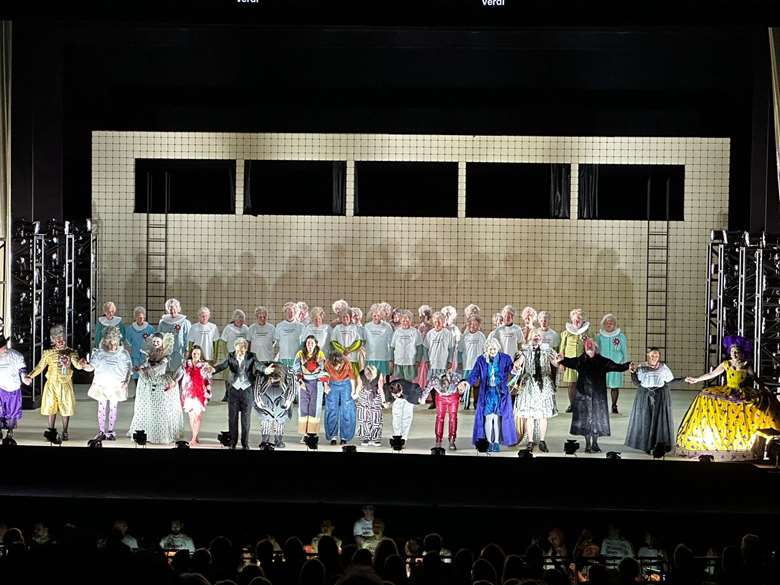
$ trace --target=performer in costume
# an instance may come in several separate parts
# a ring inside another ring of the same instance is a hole
[[[596,339],[601,355],[618,363],[629,361],[627,341],[625,336],[617,325],[617,319],[612,313],[604,315],[601,321],[601,329]],[[612,414],[618,414],[618,408],[617,404],[619,396],[619,391],[623,384],[623,372],[612,372],[607,375],[607,387],[610,391],[612,404]]]
[[[198,437],[203,415],[205,413],[207,404],[212,395],[211,386],[211,380],[213,369],[204,358],[202,348],[198,345],[193,345],[183,368],[183,375],[181,384],[182,392],[182,404],[184,412],[188,414],[191,430],[190,446],[195,446],[199,444]]]
[[[780,414],[777,399],[763,388],[753,389],[753,368],[746,359],[750,345],[749,341],[739,336],[728,336],[722,341],[730,356],[711,372],[697,377],[687,377],[686,382],[693,384],[715,378],[726,373],[726,385],[704,388],[694,399],[684,417],[676,435],[677,454],[694,457],[703,454],[710,454],[723,459],[750,459],[756,430],[771,428],[780,431]]]
[[[390,382],[389,387],[390,400],[392,403],[392,416],[393,434],[407,440],[410,432],[414,413],[414,407],[425,402],[422,396],[422,389],[416,382],[404,379],[397,379]]]
[[[74,390],[72,381],[73,369],[91,371],[92,367],[73,350],[66,346],[64,326],[58,325],[51,328],[50,337],[53,347],[43,351],[40,361],[29,375],[23,380],[25,384],[30,385],[35,377],[39,375],[46,369],[46,379],[41,398],[41,414],[48,417],[48,424],[49,430],[54,430],[57,414],[61,414],[63,421],[62,441],[69,440],[68,430],[70,417],[75,413],[75,401]]]
[[[122,318],[116,315],[117,310],[116,306],[113,302],[109,301],[103,304],[103,308],[104,314],[98,317],[95,327],[95,347],[100,347],[103,334],[106,327],[112,326],[117,327],[122,340],[125,340],[125,326],[122,320]]]
[[[268,364],[274,361],[274,346],[275,326],[268,322],[268,311],[264,306],[260,306],[255,309],[256,322],[249,327],[248,336],[251,352],[255,354],[257,361]]]
[[[319,432],[320,428],[321,414],[324,391],[324,384],[329,379],[325,369],[325,355],[321,350],[315,335],[310,335],[305,338],[302,349],[297,352],[294,363],[293,370],[299,391],[298,410],[298,432],[301,436],[301,443],[306,434]]]
[[[319,347],[325,352],[329,346],[330,336],[330,326],[324,322],[325,318],[325,313],[323,307],[314,307],[311,311],[311,322],[303,327],[300,339],[301,343],[309,336],[314,336]]]
[[[242,337],[237,337],[234,342],[234,351],[229,354],[227,359],[214,367],[214,374],[229,368],[228,389],[228,404],[229,430],[231,438],[230,448],[235,450],[238,440],[239,415],[241,428],[241,444],[243,449],[249,449],[249,439],[251,424],[251,409],[257,393],[255,386],[257,371],[260,367],[254,354],[248,351],[248,341]]]
[[[639,364],[631,379],[637,387],[636,394],[630,416],[625,443],[626,446],[650,453],[658,443],[666,444],[666,451],[670,451],[673,445],[674,435],[670,389],[668,384],[675,378],[667,365],[660,361],[660,352],[658,348],[653,347],[648,349],[646,363]]]
[[[572,309],[570,312],[570,320],[561,334],[559,353],[568,358],[575,358],[581,355],[583,351],[583,341],[590,326],[590,323],[584,320],[582,309]],[[561,381],[564,385],[568,385],[568,391],[569,405],[565,411],[571,414],[576,393],[578,372],[574,369],[568,369],[562,368],[563,374]]]
[[[548,419],[558,415],[555,397],[555,388],[552,377],[555,370],[553,363],[557,360],[557,353],[547,344],[542,342],[542,332],[538,328],[529,335],[529,342],[520,353],[517,362],[519,370],[515,382],[519,387],[514,407],[515,418],[523,421],[517,428],[526,428],[527,448],[532,452],[535,446],[534,439],[536,429],[539,434],[539,449],[543,452],[549,451],[545,441]]]
[[[277,448],[282,448],[286,446],[283,439],[285,425],[289,417],[289,411],[293,400],[295,389],[287,383],[290,377],[286,367],[282,363],[275,362],[268,365],[260,372],[255,383],[255,392],[254,396],[255,408],[260,416],[261,432],[261,445],[273,444]]]
[[[473,314],[468,318],[466,331],[462,334],[461,339],[458,345],[458,357],[463,379],[468,380],[472,369],[478,358],[483,352],[486,340],[484,333],[480,330],[481,324],[481,318],[479,314]],[[470,387],[462,393],[462,398],[464,405],[464,409],[469,410],[471,403],[471,394],[474,393],[474,401],[476,404],[478,388],[474,388]]]
[[[249,340],[249,329],[245,323],[246,319],[246,315],[244,311],[236,308],[233,313],[231,322],[224,327],[220,338],[229,353],[234,348],[236,339],[241,338]],[[229,380],[224,380],[225,392],[221,402],[228,402],[228,395],[230,384]]]
[[[352,324],[356,326],[358,330],[359,337],[364,340],[365,338],[364,333],[363,312],[360,308],[356,307],[351,307],[349,310],[351,316],[351,320]]]
[[[502,322],[487,338],[495,338],[499,343],[501,348],[501,352],[511,356],[515,356],[523,341],[523,335],[522,330],[518,325],[514,323],[515,311],[513,305],[506,305],[501,312]]]
[[[354,437],[356,426],[356,412],[354,400],[357,394],[356,387],[356,378],[353,366],[335,346],[324,366],[329,378],[325,385],[326,403],[325,426],[326,439],[333,445],[337,445],[337,437],[342,445],[347,444]]]
[[[286,302],[283,307],[283,311],[285,316],[285,320],[278,323],[275,328],[275,341],[277,345],[278,357],[278,361],[291,371],[294,361],[295,355],[300,347],[300,339],[303,326],[299,322],[295,321],[295,304],[291,302]]]
[[[341,352],[350,363],[354,371],[355,379],[361,369],[361,355],[359,351],[362,346],[362,341],[358,327],[352,321],[351,313],[348,309],[347,311],[342,311],[338,316],[341,322],[333,328],[331,336],[331,348],[335,351]]]
[[[633,373],[633,364],[628,362],[619,364],[597,353],[597,346],[592,338],[586,337],[583,343],[584,353],[575,358],[565,357],[560,353],[556,362],[578,373],[578,378],[575,384],[576,390],[573,407],[573,413],[570,431],[571,435],[581,435],[585,437],[585,452],[600,452],[598,437],[610,436],[609,415],[606,386],[606,373],[611,372],[622,372],[630,369]]]
[[[461,331],[456,325],[457,309],[453,306],[442,307],[441,312],[444,317],[444,326],[448,329],[452,336],[453,343],[452,347],[455,348],[460,341]],[[453,351],[450,356],[451,368],[453,369],[457,368],[457,356],[455,356]]]
[[[175,341],[173,333],[162,333],[158,332],[147,338],[142,352],[145,358],[140,368],[132,421],[127,435],[131,437],[135,431],[142,430],[146,432],[148,442],[154,444],[171,444],[180,438],[184,425],[180,395],[176,382],[180,372],[180,368],[171,376],[169,360],[174,351]]]
[[[558,352],[560,346],[561,338],[557,331],[553,330],[549,325],[551,316],[548,311],[540,311],[537,316],[538,320],[538,330],[542,336],[541,342],[547,344],[554,351]]]
[[[394,330],[390,345],[393,357],[392,367],[393,371],[392,379],[403,379],[409,381],[414,381],[417,375],[417,369],[422,357],[423,342],[419,330],[411,327],[412,315],[410,311],[401,311],[400,316],[400,326]]]
[[[449,370],[444,370],[429,381],[422,398],[423,403],[430,392],[435,390],[438,394],[436,401],[435,438],[435,447],[441,447],[444,429],[444,421],[448,416],[448,438],[450,450],[456,450],[456,445],[458,418],[458,407],[461,396],[466,390],[458,385],[462,379],[459,373]]]
[[[532,334],[537,326],[537,312],[533,307],[527,306],[521,311],[521,317],[523,321],[523,326],[521,327],[522,335],[522,345],[529,343]]]
[[[356,402],[357,435],[363,446],[380,446],[381,442],[383,423],[383,408],[385,404],[385,396],[379,385],[381,378],[376,367],[368,364],[360,376],[358,386],[358,394]]]
[[[138,369],[143,363],[145,358],[142,352],[146,339],[154,333],[154,327],[145,320],[146,312],[145,307],[139,306],[134,309],[133,316],[134,320],[132,324],[126,328],[125,334],[127,343],[130,348],[130,354],[133,372],[132,376],[136,381],[138,378]]]
[[[426,334],[433,329],[433,311],[429,305],[421,305],[418,309],[418,314],[419,322],[417,326],[423,341],[422,351],[416,379],[417,384],[422,388],[426,387],[429,377],[429,359],[427,347],[425,345]]]
[[[103,332],[100,349],[96,350],[91,357],[91,365],[94,370],[94,375],[92,383],[88,391],[88,396],[98,401],[97,418],[99,439],[116,440],[115,427],[117,415],[118,403],[127,400],[127,387],[132,371],[132,364],[130,355],[121,345],[122,337],[117,327],[107,326]],[[107,429],[105,421],[108,408],[108,424]]]
[[[371,321],[364,326],[366,358],[366,365],[372,365],[377,371],[377,382],[380,393],[384,394],[384,387],[385,377],[391,374],[390,365],[392,356],[390,346],[393,333],[392,329],[387,323],[382,321],[381,309],[377,303],[369,308],[369,314]]]
[[[469,385],[473,386],[479,384],[480,389],[477,400],[472,440],[473,444],[482,439],[487,439],[490,444],[488,451],[493,452],[500,451],[499,443],[508,446],[516,444],[518,440],[512,412],[512,403],[508,387],[508,381],[514,366],[511,356],[501,352],[501,345],[498,339],[494,338],[486,341],[483,354],[478,357],[467,381],[461,381],[459,390],[465,391]]]
[[[445,315],[441,312],[436,312],[433,316],[433,320],[434,328],[428,332],[423,342],[429,365],[428,378],[422,387],[429,388],[432,399],[431,408],[436,408],[436,391],[434,387],[429,385],[431,379],[437,378],[451,367],[452,363],[452,358],[455,346],[452,334],[449,329],[445,328]]]
[[[350,308],[349,304],[344,299],[340,299],[333,302],[331,307],[334,315],[334,318],[331,323],[331,328],[333,328],[342,323],[340,315],[344,312],[349,312]]]
[[[217,359],[217,348],[215,347],[220,337],[219,331],[216,325],[210,322],[210,309],[204,306],[199,309],[198,316],[198,321],[190,327],[187,339],[188,351],[192,352],[192,348],[195,344],[201,348],[201,354],[204,360],[211,361]]]
[[[0,332],[0,438],[2,438],[2,431],[6,429],[8,437],[13,437],[14,431],[22,417],[22,395],[20,383],[26,378],[26,366],[23,355],[15,350],[8,347],[8,339]]]
[[[160,320],[157,331],[161,333],[170,333],[173,335],[174,345],[168,360],[168,372],[176,375],[172,376],[176,379],[183,363],[184,356],[187,346],[187,341],[191,324],[185,315],[181,314],[181,307],[179,301],[172,297],[165,302],[165,307],[166,313]]]

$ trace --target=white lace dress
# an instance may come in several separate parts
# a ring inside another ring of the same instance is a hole
[[[181,399],[178,384],[167,390],[165,389],[172,379],[166,372],[168,361],[167,357],[156,363],[149,362],[147,357],[139,372],[139,378],[136,392],[133,418],[127,435],[131,437],[135,431],[142,430],[146,432],[148,442],[154,444],[171,444],[180,438],[184,428],[184,424]]]

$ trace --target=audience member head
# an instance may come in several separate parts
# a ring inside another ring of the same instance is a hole
[[[306,558],[303,545],[300,539],[296,537],[290,537],[284,542],[283,550],[285,562],[300,566],[305,562]]]
[[[255,556],[265,571],[269,571],[273,563],[274,547],[273,542],[268,539],[262,539],[256,543],[255,550]],[[322,539],[320,541],[320,546],[321,548]]]
[[[503,571],[505,559],[505,553],[497,544],[491,543],[483,548],[480,553],[480,558],[488,561],[494,569],[496,577]]]
[[[211,585],[208,579],[199,573],[192,572],[181,574],[178,578],[177,583],[180,585]]]
[[[398,555],[398,549],[396,543],[392,540],[388,538],[382,538],[377,545],[374,554],[374,567],[376,571],[380,576],[384,577],[384,565],[387,558],[393,555]]]
[[[353,557],[358,548],[355,544],[350,543],[343,546],[341,550],[341,565],[343,570],[345,570],[351,566]]]
[[[544,552],[538,544],[532,543],[527,548],[525,552],[525,565],[528,571],[535,577],[541,577],[544,565]]]
[[[753,566],[760,565],[763,561],[763,548],[759,537],[754,534],[747,534],[742,537],[740,547],[741,556],[743,565],[747,568]]]
[[[497,572],[492,564],[484,558],[481,557],[473,563],[471,570],[471,579],[472,583],[476,583],[478,581],[485,581],[494,585],[498,585]]]
[[[381,574],[385,580],[391,582],[395,585],[403,585],[407,582],[406,567],[403,559],[397,553],[389,556],[385,559],[383,568]]]
[[[590,585],[609,585],[609,571],[605,565],[598,563],[594,563],[589,568],[588,576]]]
[[[259,576],[254,578],[250,581],[249,585],[272,585],[271,581],[267,578],[263,576]]]
[[[340,571],[340,562],[338,545],[336,541],[333,537],[326,534],[320,537],[318,544],[318,555],[319,559],[324,565],[330,577],[335,573]]]
[[[424,537],[423,542],[423,551],[426,553],[437,552],[441,552],[443,546],[442,537],[437,533],[430,533]]]
[[[513,555],[507,555],[504,564],[501,578],[501,582],[505,584],[509,579],[519,579],[525,576],[525,568],[523,560],[521,556],[512,554]]]
[[[237,585],[247,585],[257,577],[264,577],[265,574],[262,568],[254,564],[248,564],[240,569],[237,579]]]
[[[370,566],[354,566],[336,581],[336,585],[383,585],[382,581]]]
[[[326,569],[324,564],[318,559],[309,559],[303,564],[299,573],[298,582],[299,585],[325,585],[326,575]]]
[[[468,577],[470,574],[472,566],[474,562],[474,554],[470,549],[462,548],[455,553],[453,560],[453,566],[456,574],[462,577]]]
[[[637,580],[640,575],[640,566],[638,561],[633,558],[627,557],[621,560],[618,566],[618,571],[619,583],[622,585],[629,585],[637,582]]]
[[[194,573],[198,573],[205,575],[209,573],[212,562],[211,554],[207,548],[199,548],[194,551],[191,556],[190,563],[191,571]]]
[[[373,558],[370,550],[363,548],[356,550],[353,555],[352,560],[352,565],[358,566],[373,567]]]

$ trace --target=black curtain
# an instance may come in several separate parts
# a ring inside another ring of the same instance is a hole
[[[550,218],[569,219],[570,190],[570,165],[558,164],[550,164]]]
[[[592,164],[579,164],[578,211],[578,219],[598,219],[598,165]]]
[[[333,194],[332,205],[333,215],[345,215],[346,199],[346,162],[342,161],[333,161],[333,187],[332,196]]]

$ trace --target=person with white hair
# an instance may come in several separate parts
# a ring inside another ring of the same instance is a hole
[[[189,331],[187,340],[188,344],[188,352],[191,348],[196,345],[201,349],[203,359],[209,361],[216,358],[216,350],[215,346],[220,337],[218,328],[214,323],[210,322],[211,311],[208,307],[204,306],[199,309],[198,316],[198,321],[192,325]]]
[[[250,344],[250,351],[255,354],[257,361],[264,363],[269,363],[273,361],[274,357],[274,341],[275,329],[274,325],[268,322],[268,310],[263,306],[258,306],[255,310],[256,322],[249,327],[248,336],[248,340]]]
[[[403,309],[400,313],[400,327],[395,329],[390,343],[392,357],[391,368],[393,372],[392,378],[414,381],[417,375],[417,371],[422,355],[423,340],[418,329],[412,327],[412,313]]]
[[[146,309],[141,306],[136,306],[133,312],[133,321],[126,329],[125,335],[127,343],[129,346],[133,372],[132,376],[135,381],[139,378],[138,370],[145,360],[142,351],[146,339],[154,333],[154,327],[146,321]]]
[[[550,348],[557,352],[560,346],[561,338],[557,331],[556,331],[550,327],[550,323],[551,317],[549,312],[542,310],[537,314],[538,324],[538,330],[542,337],[542,343],[549,344]]]
[[[341,322],[332,329],[330,342],[332,350],[340,351],[343,354],[345,359],[349,361],[353,369],[354,378],[357,378],[358,374],[362,370],[361,363],[363,356],[361,351],[363,340],[360,335],[360,331],[357,325],[352,322],[352,316],[349,310],[340,312],[339,317]]]
[[[350,307],[346,300],[342,299],[333,302],[331,307],[334,315],[334,318],[331,323],[332,328],[338,325],[341,321],[339,315],[345,311],[349,311]]]
[[[300,340],[302,345],[307,336],[314,336],[318,345],[323,352],[328,352],[331,330],[330,325],[324,322],[325,318],[325,310],[321,307],[314,307],[311,311],[311,322],[303,326]]]
[[[130,379],[132,366],[130,355],[121,345],[121,336],[117,327],[107,326],[103,332],[101,343],[101,347],[92,354],[90,364],[94,369],[94,377],[87,394],[98,402],[97,416],[98,428],[97,438],[101,440],[106,439],[112,441],[116,440],[115,426],[117,415],[118,403],[127,400],[127,387]],[[108,409],[108,424],[106,428],[106,417]]]
[[[457,348],[459,367],[462,372],[463,379],[468,379],[476,361],[483,351],[486,340],[486,336],[480,329],[482,320],[479,314],[472,313],[467,320],[466,329],[463,333]],[[469,410],[471,403],[471,395],[473,390],[474,396],[474,400],[476,403],[478,388],[471,388],[463,392],[462,397],[464,405],[464,409]]]
[[[434,328],[429,331],[423,341],[427,361],[429,365],[427,379],[421,387],[430,388],[431,402],[431,408],[436,409],[436,389],[431,384],[432,380],[437,379],[451,367],[453,360],[453,355],[456,344],[452,334],[449,329],[445,328],[445,316],[441,311],[433,314],[433,322]]]
[[[8,340],[0,329],[0,439],[3,430],[7,430],[7,437],[12,438],[16,427],[22,416],[22,399],[21,382],[26,374],[26,366],[24,358],[20,352],[8,347]]]
[[[255,355],[248,351],[249,344],[244,337],[237,337],[234,341],[233,347],[234,351],[230,352],[227,359],[214,367],[213,374],[229,368],[229,378],[227,382],[229,431],[230,435],[230,448],[235,449],[238,442],[239,430],[239,416],[241,429],[241,445],[244,450],[249,450],[249,437],[251,425],[251,413],[254,403],[254,385],[258,372],[262,366],[256,359]]]
[[[308,304],[303,301],[298,301],[295,305],[295,320],[299,322],[303,326],[308,325],[311,321]]]
[[[165,301],[165,313],[160,320],[157,331],[164,334],[169,333],[173,334],[174,344],[168,363],[168,371],[173,374],[174,379],[178,378],[178,373],[182,366],[187,346],[187,340],[191,326],[191,322],[181,312],[181,306],[179,301],[173,297]]]
[[[559,349],[559,353],[568,358],[575,358],[581,355],[583,351],[583,343],[590,326],[589,322],[585,321],[582,309],[577,308],[570,311],[570,319],[565,328],[561,333],[561,340]],[[561,382],[568,385],[568,391],[569,405],[566,412],[571,413],[573,408],[576,392],[578,373],[576,369],[566,368],[562,367],[563,371]]]
[[[418,308],[418,323],[417,327],[421,335],[424,339],[428,332],[433,328],[433,324],[432,320],[433,316],[433,311],[430,305],[424,304]]]
[[[70,417],[75,414],[75,398],[72,380],[73,369],[92,371],[93,367],[88,364],[84,358],[79,358],[77,352],[67,347],[65,339],[65,333],[63,325],[55,325],[50,331],[51,348],[43,351],[39,362],[35,367],[23,380],[25,384],[31,385],[33,379],[46,370],[46,380],[41,397],[40,413],[48,418],[48,428],[52,432],[55,428],[57,414],[62,415],[63,425],[62,440],[66,442],[69,438],[68,431]]]
[[[365,339],[364,325],[363,321],[364,315],[362,309],[355,307],[351,307],[349,311],[351,316],[352,323],[356,326],[361,339]]]
[[[523,335],[522,345],[528,344],[530,342],[531,334],[537,329],[537,311],[532,307],[526,305],[521,312],[521,316],[523,323],[521,328]]]
[[[488,337],[496,339],[499,343],[501,348],[501,352],[511,356],[515,355],[522,344],[523,340],[523,334],[522,330],[514,321],[516,311],[512,305],[507,305],[501,310],[502,322]]]
[[[619,364],[629,360],[628,346],[626,337],[618,326],[617,318],[611,312],[601,318],[601,327],[596,339],[601,355]],[[609,372],[606,381],[611,397],[611,409],[613,414],[618,414],[618,401],[620,388],[623,386],[624,376],[623,372]]]
[[[456,324],[457,314],[458,316],[457,309],[453,306],[445,306],[440,310],[444,317],[444,326],[448,329],[452,336],[454,346],[458,345],[461,335],[461,331]],[[457,367],[455,356],[453,354],[451,358],[452,368]]]
[[[295,303],[288,302],[283,305],[284,320],[279,322],[275,327],[274,336],[274,341],[276,342],[278,354],[278,359],[291,373],[294,363],[295,355],[300,348],[301,342],[301,335],[303,327],[300,323],[295,320]]]
[[[241,338],[249,340],[249,329],[245,323],[246,319],[246,315],[243,310],[236,308],[233,313],[231,321],[224,327],[220,338],[229,353],[234,347],[236,339]],[[225,393],[221,402],[228,402],[229,382],[226,378],[225,383]]]
[[[366,366],[370,365],[377,369],[377,382],[380,393],[384,393],[384,387],[385,377],[391,374],[390,366],[391,358],[390,344],[393,332],[390,326],[382,320],[382,311],[378,304],[373,304],[369,310],[370,321],[364,327],[364,346],[366,353]]]
[[[103,314],[97,320],[95,327],[95,337],[94,346],[100,348],[103,334],[106,327],[112,326],[117,328],[123,341],[125,338],[125,327],[121,317],[116,315],[117,309],[115,303],[108,301],[103,304]]]

